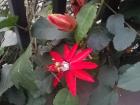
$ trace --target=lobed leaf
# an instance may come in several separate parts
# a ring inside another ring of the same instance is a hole
[[[109,32],[113,33],[111,34],[116,34],[116,32],[124,28],[124,24],[125,20],[124,22],[124,16],[121,14],[114,14],[116,15],[111,15],[107,20],[106,26]]]
[[[113,40],[114,48],[118,51],[122,51],[129,47],[134,41],[136,37],[137,32],[134,30],[130,28],[125,28],[124,25],[124,19],[123,15],[119,14],[115,14],[117,15],[112,15],[108,18],[107,23],[107,25],[106,26],[109,31],[110,32],[115,35]]]
[[[119,30],[119,32],[117,32],[113,40],[114,47],[117,51],[121,51],[124,50],[129,47],[132,43],[132,41],[133,43],[136,37],[137,32],[134,30],[127,28],[123,28],[125,29]]]
[[[93,48],[93,50],[101,51],[103,49],[108,45],[111,39],[107,36],[108,33],[106,29],[102,27],[95,27],[91,29],[88,35],[89,35],[89,37],[87,41],[87,46],[91,48]]]

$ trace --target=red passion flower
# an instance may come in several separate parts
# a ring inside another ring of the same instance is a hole
[[[63,76],[65,79],[69,90],[72,94],[74,97],[76,94],[76,78],[90,82],[95,82],[95,81],[92,76],[88,74],[88,73],[84,71],[90,69],[92,70],[96,68],[97,66],[98,65],[92,62],[86,61],[85,60],[87,57],[92,51],[93,50],[89,48],[82,50],[78,50],[78,45],[76,44],[71,48],[70,49],[68,45],[64,45],[64,53],[62,57],[58,52],[52,51],[50,53],[51,57],[52,55],[53,64],[50,64],[48,67],[50,72],[52,72],[56,73],[56,77],[54,79],[53,84],[55,88],[60,81]]]

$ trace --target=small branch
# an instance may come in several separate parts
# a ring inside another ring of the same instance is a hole
[[[19,25],[16,25],[17,27],[25,31],[28,31],[28,28],[23,27]]]

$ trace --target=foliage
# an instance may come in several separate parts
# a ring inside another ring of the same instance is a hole
[[[30,95],[28,101],[26,105],[45,105],[46,101],[46,98],[44,97],[39,97],[35,98],[31,96]]]
[[[5,64],[5,66],[4,64],[1,72],[1,76],[0,89],[0,96],[10,88],[13,86],[13,83],[11,79],[10,71],[12,67],[12,65]]]
[[[18,19],[18,17],[14,16],[15,17],[11,16],[1,21],[0,22],[0,29],[6,27],[10,27],[15,26]]]
[[[103,85],[100,86],[92,92],[92,94],[89,101],[88,105],[93,105],[94,102],[94,105],[115,105],[116,104],[118,100],[118,96],[117,92],[116,92],[112,89],[108,87],[102,86]]]
[[[48,22],[48,20],[44,18],[41,18],[37,20],[35,24],[34,23],[32,29],[32,33],[37,39],[48,40],[57,40],[65,38],[69,35],[68,34],[67,32],[63,32],[59,30],[56,29],[58,28],[56,28]]]
[[[4,48],[0,47],[0,56],[3,55],[4,51]]]
[[[30,60],[30,58],[32,54],[32,48],[30,44],[29,46],[25,52],[17,59],[12,68],[11,72],[11,76],[13,83],[14,81],[15,86],[19,87],[19,85],[23,87],[28,90],[28,91],[32,93],[36,88],[35,79],[35,75],[33,71],[33,66]]]
[[[63,89],[59,91],[59,92],[55,97],[54,101],[53,102],[54,105],[63,105],[61,104],[66,105],[79,105],[78,102],[79,104],[78,100],[78,97],[74,97],[69,93],[68,89],[64,88]]]
[[[111,39],[108,37],[109,32],[108,34],[107,28],[106,30],[104,27],[98,26],[96,27],[94,27],[90,29],[89,34],[88,32],[89,37],[87,41],[87,46],[91,48],[93,48],[93,50],[101,51],[103,49],[107,46],[108,46],[108,45]]]
[[[113,88],[116,83],[118,80],[118,72],[116,67],[110,67],[106,65],[102,66],[99,70],[98,78],[100,83],[101,84],[111,88]]]
[[[120,75],[118,83],[118,87],[131,91],[135,92],[140,90],[139,79],[140,79],[139,76],[140,78],[139,73],[140,75],[139,70],[140,62],[139,62],[135,64],[134,65],[129,67],[127,70],[127,71]]]
[[[77,22],[78,24],[74,34],[75,34],[75,38],[77,42],[79,42],[84,38],[85,38],[87,33],[91,27],[93,23],[95,18],[96,18],[96,13],[97,11],[96,4],[94,4],[91,2],[89,3],[88,3],[82,7],[82,8],[78,14],[76,18],[77,20]]]
[[[114,47],[116,50],[121,51],[125,49],[131,45],[134,41],[136,37],[137,32],[131,28],[125,28],[124,25],[124,19],[123,15],[119,14],[115,15],[113,15],[108,18],[107,23],[107,27],[110,32],[115,35],[113,41]]]
[[[6,96],[11,104],[20,105],[25,105],[26,101],[26,98],[24,93],[23,90],[18,90],[14,87],[12,88],[11,88],[6,92]]]
[[[137,0],[116,0],[121,2],[117,4],[110,0],[67,0],[66,13],[62,14],[53,14],[53,5],[52,0],[25,0],[25,6],[27,11],[28,29],[30,34],[31,42],[26,50],[20,48],[19,34],[16,29],[18,28],[21,30],[26,32],[27,30],[18,25],[18,19],[21,19],[22,17],[8,15],[12,13],[8,9],[4,10],[0,6],[0,79],[0,105],[2,101],[7,101],[11,105],[77,105],[116,105],[119,97],[119,92],[120,88],[128,91],[135,92],[140,91],[140,58],[139,60],[140,52],[140,36],[139,32],[140,22],[139,8],[140,2]],[[82,71],[85,68],[90,69],[87,73]],[[77,79],[78,78],[90,81],[88,82],[84,82]],[[75,92],[75,94],[77,89],[77,95],[73,96],[71,93]],[[72,67],[77,69],[72,72]],[[49,16],[53,16],[53,18],[48,18]],[[57,51],[53,53],[52,49]],[[56,53],[60,51],[60,55]],[[93,64],[97,66],[93,68]],[[77,46],[81,47],[78,50]],[[2,12],[6,13],[4,16]],[[13,54],[9,53],[13,51]],[[88,73],[92,75],[91,77]]]

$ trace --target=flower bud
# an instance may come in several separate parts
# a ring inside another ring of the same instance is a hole
[[[82,7],[85,3],[87,1],[83,0],[77,0],[78,5]]]
[[[60,30],[67,32],[70,32],[74,30],[76,26],[76,21],[74,17],[68,15],[56,14],[51,14],[49,15],[48,16],[48,21],[54,25]]]
[[[74,15],[76,16],[80,10],[82,6],[86,3],[86,0],[71,0],[71,4],[73,11]]]

